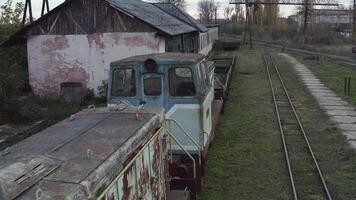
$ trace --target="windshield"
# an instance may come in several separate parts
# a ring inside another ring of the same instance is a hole
[[[169,70],[169,91],[171,96],[194,96],[195,94],[195,86],[193,80],[192,72],[190,68],[188,67],[175,67],[170,69]]]
[[[135,96],[136,94],[136,84],[135,69],[126,68],[124,69],[115,69],[113,73],[112,86],[112,90],[111,92],[113,96]]]

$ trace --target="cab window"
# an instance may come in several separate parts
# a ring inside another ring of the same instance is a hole
[[[177,67],[173,68],[169,68],[169,91],[171,96],[194,96],[195,94],[195,88],[191,69],[187,67]]]
[[[135,96],[136,94],[136,80],[135,73],[134,69],[131,69],[127,68],[125,69],[115,69],[113,73],[112,87],[112,91],[111,92],[113,96]]]
[[[162,91],[161,90],[162,86],[161,85],[161,76],[157,74],[147,74],[149,75],[145,75],[143,79],[144,87],[144,92],[146,96],[156,96],[161,95]]]
[[[209,88],[210,84],[209,76],[207,72],[206,62],[205,64],[205,62],[201,62],[199,65],[200,69],[202,73],[202,77],[204,81],[206,87]]]
[[[201,68],[199,66],[201,65],[197,65],[196,67],[197,77],[196,83],[198,87],[200,92],[203,94],[205,94],[206,90],[205,92],[206,88],[204,82],[204,80],[202,74]]]

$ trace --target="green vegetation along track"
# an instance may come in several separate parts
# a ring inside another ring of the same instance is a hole
[[[276,64],[275,64],[271,55],[264,55],[264,59],[272,96],[275,108],[277,121],[279,127],[289,176],[293,199],[310,199],[314,198],[331,200],[332,198],[319,165],[309,141],[308,136],[300,120],[300,118],[296,111],[293,103]],[[301,168],[300,166],[306,166]]]
[[[219,123],[215,140],[209,152],[203,184],[203,190],[198,196],[199,200],[272,199],[292,199],[290,184],[277,122],[265,67],[263,62],[262,49],[249,50],[242,47],[238,52],[215,52],[218,56],[234,53],[237,57],[237,67],[234,73],[229,98],[225,105],[225,112]],[[329,119],[324,112],[302,84],[290,65],[283,57],[276,56],[276,60],[284,80],[301,121],[308,132],[308,137],[320,166],[323,172],[330,191],[334,199],[356,199],[356,156],[354,151],[348,148],[345,138]],[[300,165],[298,169],[305,169],[308,165]],[[310,199],[320,199],[319,196],[311,196]]]

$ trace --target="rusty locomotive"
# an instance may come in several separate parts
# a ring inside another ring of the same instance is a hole
[[[100,200],[143,199],[189,199],[200,191],[204,174],[204,164],[206,160],[209,146],[213,139],[218,117],[222,110],[224,101],[227,96],[235,59],[223,60],[216,60],[216,65],[199,54],[162,53],[149,55],[135,56],[111,63],[108,93],[108,106],[104,108],[96,108],[92,106],[8,148],[0,153],[0,199],[96,199]]]

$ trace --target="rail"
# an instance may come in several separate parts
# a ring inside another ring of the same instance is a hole
[[[282,140],[284,151],[285,156],[289,175],[294,199],[297,199],[297,195],[296,190],[294,183],[294,179],[291,167],[290,159],[289,158],[288,149],[285,138],[282,123],[281,125],[281,121],[278,108],[276,97],[273,86],[270,73],[268,66],[267,60],[265,56],[264,55],[264,60],[268,77],[269,83],[271,90],[273,100],[276,113],[278,121],[279,128]]]
[[[314,164],[316,168],[320,179],[322,183],[323,188],[326,195],[329,200],[332,200],[332,197],[329,191],[322,172],[317,161],[315,157],[315,155],[303,126],[296,111],[289,94],[285,85],[282,78],[277,66],[274,62],[273,57],[269,54],[270,61],[272,65],[276,72],[279,81],[283,89],[283,91],[288,100],[288,102],[293,112],[293,114],[297,122],[306,144],[307,144],[308,149],[309,153],[311,156]],[[277,116],[279,127],[283,143],[284,151],[287,164],[291,183],[291,185],[293,192],[294,199],[298,199],[297,193],[294,181],[291,164],[289,156],[289,153],[285,139],[285,137],[282,124],[281,125],[281,120],[278,107],[275,93],[269,69],[269,66],[266,58],[264,55],[264,60],[268,77],[269,83],[273,97],[274,105]]]
[[[198,142],[196,142],[189,132],[174,119],[165,119],[166,122],[173,122],[189,139],[198,149],[199,159],[198,157],[199,164],[200,166],[201,162],[201,148]]]
[[[356,59],[353,58],[348,56],[335,55],[326,53],[303,49],[276,44],[266,42],[262,41],[255,41],[255,44],[262,47],[272,48],[279,49],[284,49],[284,51],[288,51],[297,53],[321,57],[328,59],[328,60],[344,66],[349,67],[354,69],[356,66]]]
[[[193,171],[193,176],[195,180],[196,178],[196,174],[197,172],[195,159],[193,157],[183,146],[172,133],[171,131],[167,130],[166,131],[166,132],[180,147],[188,156],[192,161],[193,162],[193,166],[194,170]],[[172,152],[172,149],[171,150]]]

